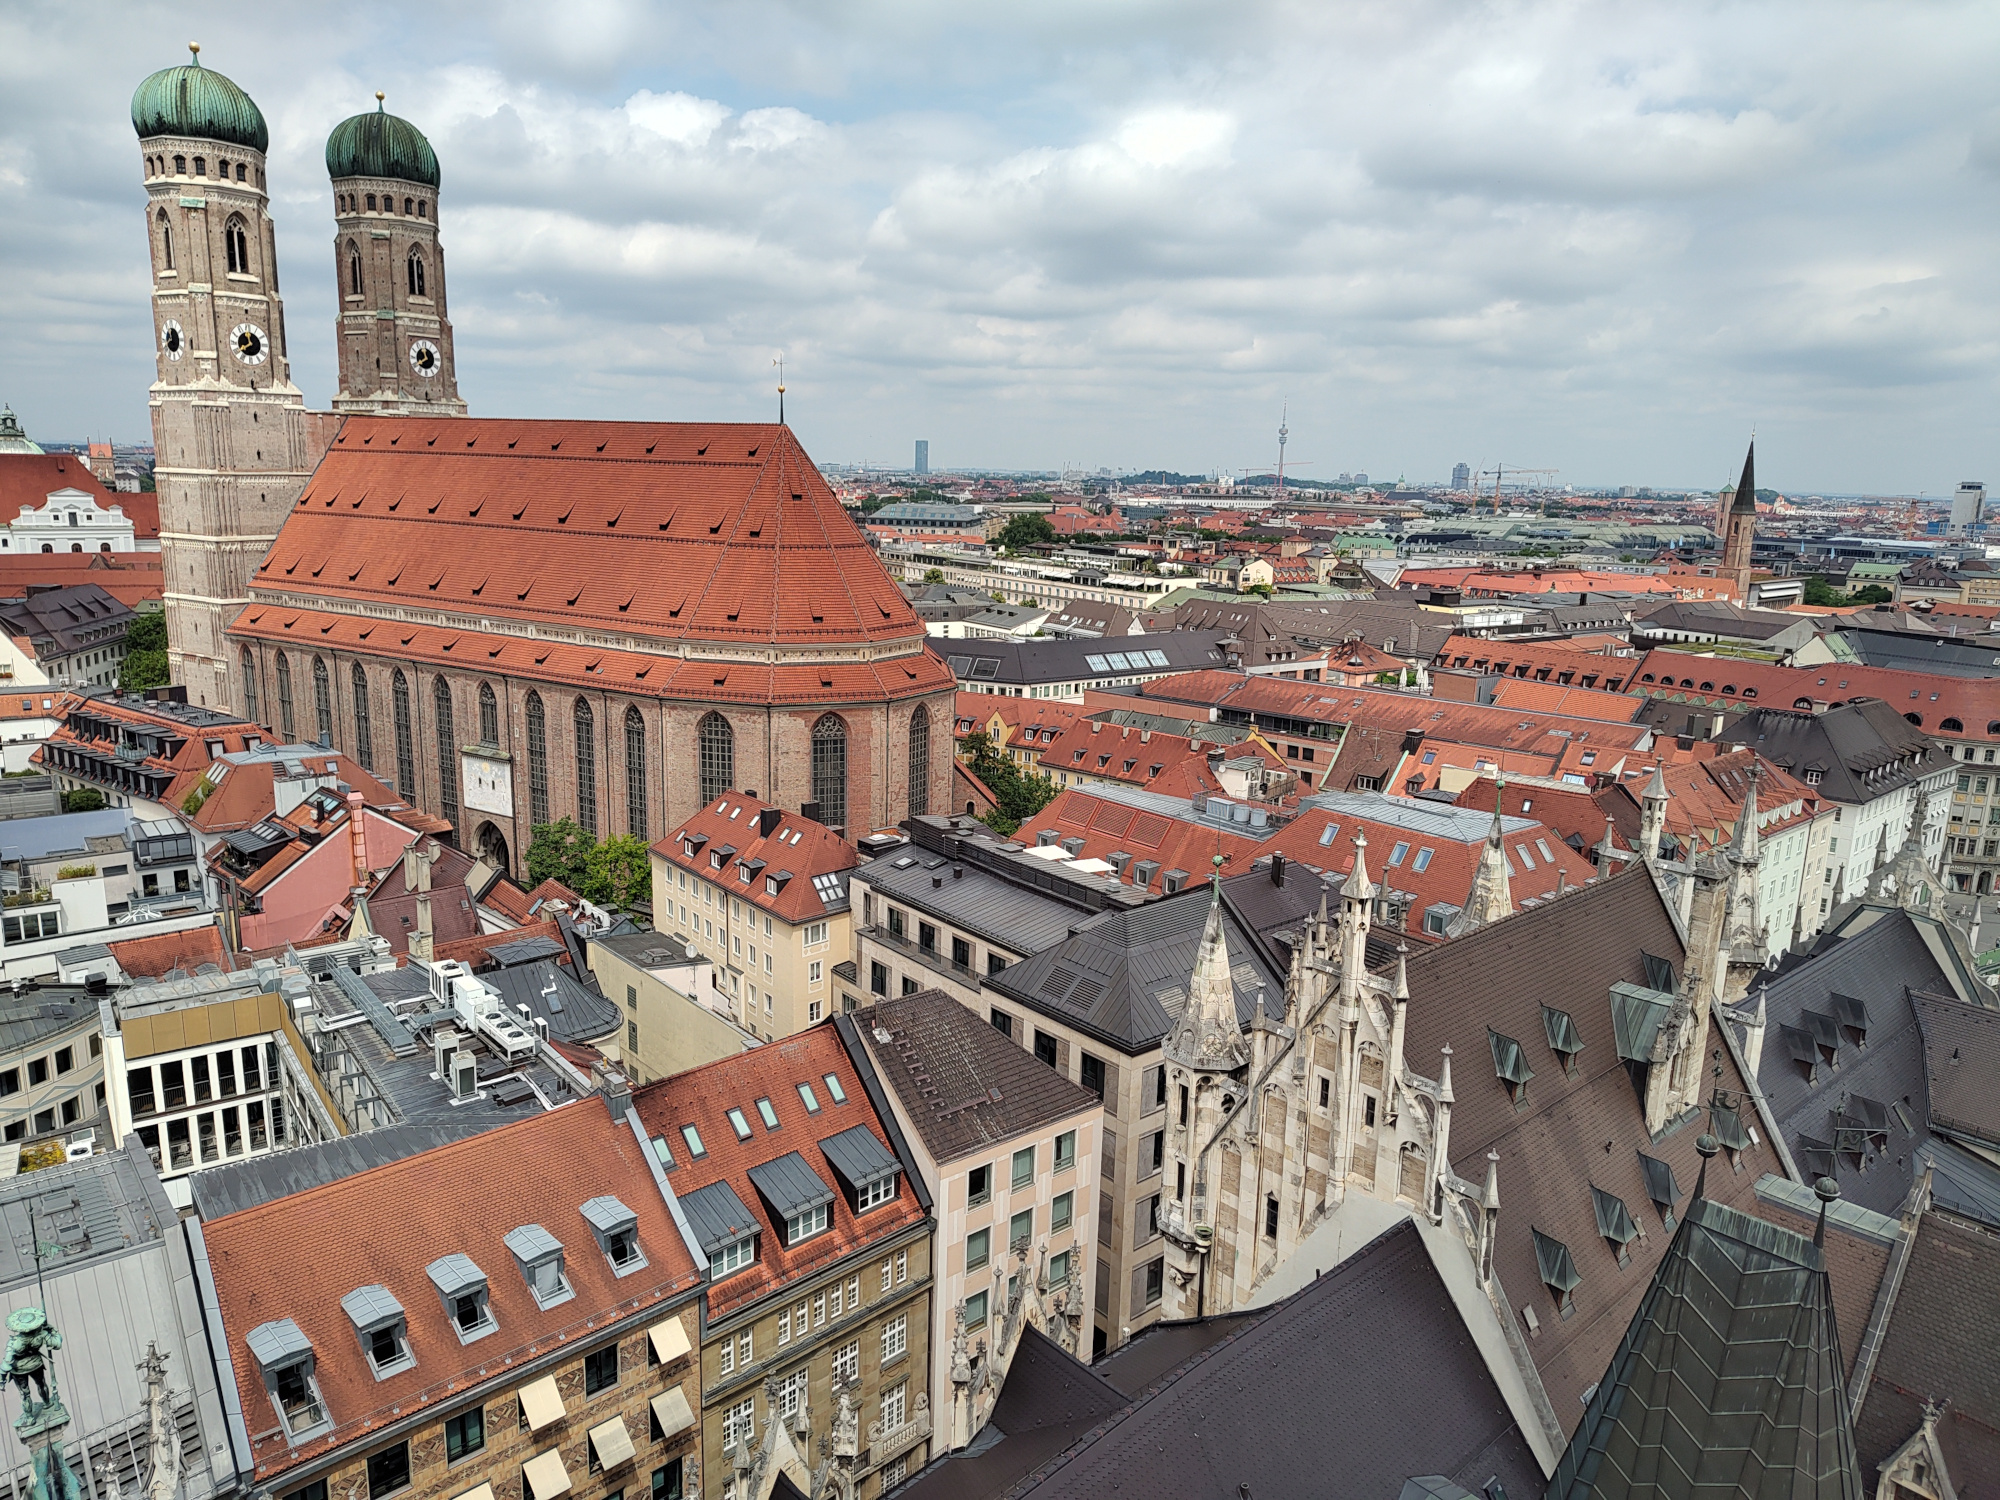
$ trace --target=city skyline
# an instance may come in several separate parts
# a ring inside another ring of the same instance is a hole
[[[553,34],[525,7],[409,19],[370,11],[259,34],[217,8],[140,8],[114,32],[75,24],[74,8],[17,7],[0,24],[13,63],[0,122],[0,237],[16,286],[0,317],[0,395],[46,436],[138,438],[150,374],[138,170],[126,109],[133,84],[195,40],[270,113],[272,191],[297,381],[317,408],[333,393],[332,205],[320,154],[326,131],[379,88],[437,144],[465,396],[478,414],[769,420],[777,407],[770,359],[784,349],[792,426],[828,462],[890,461],[924,431],[940,456],[932,467],[1228,470],[1271,465],[1278,410],[1288,409],[1298,476],[1443,477],[1452,462],[1553,464],[1575,485],[1711,488],[1727,481],[1753,421],[1781,491],[1939,494],[1990,471],[1995,289],[1977,253],[2000,152],[2000,115],[1963,104],[2000,31],[1984,12],[1949,7],[1918,37],[1854,13],[1848,25],[1630,12],[1618,27],[1526,9],[1507,27],[1443,6],[1372,24],[1252,8],[1220,25],[1168,8],[1144,13],[1142,43],[1100,12],[970,19],[956,32],[890,8],[831,23],[775,6],[722,18],[611,4],[573,7]],[[791,43],[739,64],[751,32],[776,27]]]

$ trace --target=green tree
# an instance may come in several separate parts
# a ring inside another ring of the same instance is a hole
[[[1851,602],[1849,596],[1833,588],[1823,576],[1814,575],[1805,579],[1803,587],[1803,603],[1809,606],[1822,607],[1842,607]]]
[[[630,834],[606,838],[596,843],[588,852],[584,861],[583,883],[575,888],[588,900],[613,908],[629,908],[635,901],[650,898],[651,872],[647,843]]]
[[[1011,550],[1016,550],[1040,543],[1052,543],[1057,539],[1054,528],[1045,515],[1026,513],[1011,516],[997,538],[999,545]]]
[[[62,793],[62,807],[64,812],[84,812],[100,810],[106,807],[106,800],[103,793],[93,788],[77,788]]]
[[[1055,798],[1059,789],[1049,777],[1016,765],[1009,757],[1001,753],[985,733],[977,733],[969,737],[970,769],[994,794],[1000,815],[1016,828],[1033,817]],[[989,825],[999,829],[989,814]],[[1001,831],[1012,833],[1012,828]]]
[[[534,825],[525,863],[529,879],[536,884],[552,877],[582,895],[588,878],[587,864],[597,841],[572,818],[565,817],[552,823]]]
[[[1868,605],[1891,602],[1893,598],[1891,590],[1883,585],[1869,584],[1853,592],[1850,597],[1852,603],[1859,605]]]
[[[140,615],[129,624],[125,636],[126,654],[120,664],[119,685],[124,691],[134,692],[165,685],[169,682],[166,627],[163,612],[150,612]]]
[[[941,568],[929,568],[923,576],[923,583],[928,584],[943,584],[946,580],[944,572]]]

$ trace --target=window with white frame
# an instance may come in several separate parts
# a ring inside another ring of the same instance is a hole
[[[787,1246],[794,1246],[827,1230],[829,1223],[829,1205],[823,1203],[788,1217],[786,1221]]]
[[[754,1260],[754,1236],[747,1236],[721,1247],[711,1261],[712,1279],[731,1274],[751,1264]]]
[[[787,1309],[779,1314],[777,1337],[777,1343],[781,1346],[788,1344],[791,1339],[791,1311]]]
[[[823,960],[811,960],[808,966],[809,973],[808,977],[810,985],[820,985],[823,981]]]
[[[788,1419],[796,1415],[806,1399],[807,1369],[801,1368],[782,1378],[777,1387],[777,1409],[780,1416]]]
[[[825,921],[809,924],[805,927],[803,935],[803,946],[809,949],[827,943],[829,934],[829,924]]]
[[[893,1173],[861,1188],[857,1194],[856,1211],[863,1212],[893,1200],[897,1193],[897,1175]]]
[[[754,1432],[754,1396],[728,1409],[724,1414],[723,1433],[725,1449],[732,1449],[740,1444],[749,1442]]]
[[[857,1379],[859,1370],[859,1343],[856,1339],[834,1353],[831,1362],[832,1377],[836,1382],[847,1383]]]
[[[882,1326],[881,1334],[881,1360],[884,1365],[907,1354],[907,1315],[899,1315]]]
[[[902,1382],[883,1395],[881,1403],[881,1423],[883,1431],[892,1432],[904,1425],[906,1417],[907,1382]]]

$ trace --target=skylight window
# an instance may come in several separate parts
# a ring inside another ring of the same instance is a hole
[[[1394,846],[1387,862],[1388,866],[1399,866],[1407,854],[1410,847],[1408,841],[1399,841]]]
[[[726,1111],[726,1117],[739,1140],[746,1140],[750,1138],[752,1132],[745,1116],[740,1108],[733,1107]]]
[[[1413,872],[1422,873],[1427,870],[1435,852],[1432,848],[1427,847],[1418,851],[1412,866]]]
[[[1534,842],[1545,863],[1554,864],[1553,856],[1545,839],[1537,838]]]
[[[670,1170],[676,1165],[668,1142],[664,1136],[653,1136],[651,1140],[651,1146],[657,1159],[664,1168]]]
[[[834,1103],[843,1105],[848,1101],[844,1088],[837,1076],[830,1073],[822,1076],[828,1092]]]
[[[1322,831],[1318,843],[1323,847],[1330,846],[1339,832],[1339,824],[1329,823]]]
[[[820,1113],[821,1106],[815,1093],[809,1083],[801,1082],[796,1086],[802,1102],[810,1115]]]
[[[1098,655],[1086,655],[1085,660],[1088,667],[1093,673],[1102,673],[1109,670],[1109,664],[1104,656]]]
[[[1124,671],[1130,670],[1130,664],[1125,656],[1120,653],[1107,653],[1106,659],[1113,670]]]
[[[699,1158],[707,1154],[696,1126],[692,1124],[688,1124],[681,1127],[682,1133],[692,1158]]]
[[[1152,666],[1164,668],[1170,665],[1169,660],[1165,653],[1156,649],[1152,649],[1144,653],[1147,659],[1147,663]]]
[[[1515,851],[1526,870],[1531,871],[1536,868],[1536,863],[1527,846],[1523,845],[1515,846]]]
[[[756,1100],[756,1106],[763,1123],[767,1130],[775,1130],[779,1128],[779,1120],[771,1101],[767,1096]]]

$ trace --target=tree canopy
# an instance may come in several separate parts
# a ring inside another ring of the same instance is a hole
[[[535,825],[525,857],[526,873],[534,884],[553,878],[588,900],[607,907],[626,908],[650,895],[650,862],[646,842],[630,834],[597,839],[570,817],[552,823]]]
[[[997,749],[989,737],[982,732],[968,737],[969,768],[993,793],[998,806],[982,819],[1002,835],[1010,835],[1045,807],[1057,795],[1058,787],[1049,777],[1019,766]]]
[[[1041,543],[1052,543],[1057,539],[1055,529],[1045,515],[1030,513],[1023,513],[1010,517],[997,538],[1001,546],[1010,549],[1018,549]]]
[[[137,692],[167,684],[169,680],[166,627],[163,612],[149,612],[140,615],[128,625],[125,636],[126,654],[120,664],[119,683],[121,689],[128,692]]]

